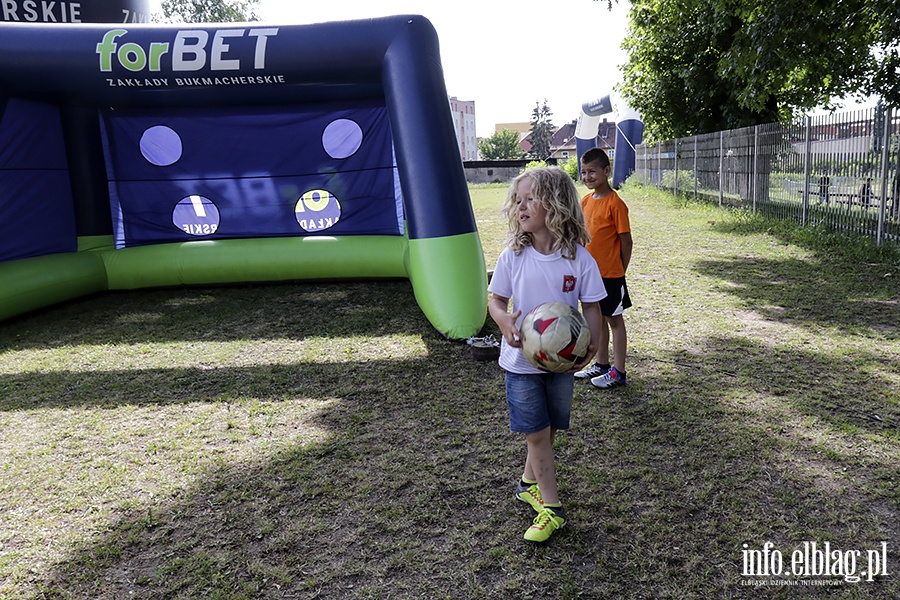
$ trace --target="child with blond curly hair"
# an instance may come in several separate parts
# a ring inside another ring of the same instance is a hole
[[[527,542],[542,543],[567,522],[559,497],[556,475],[553,442],[557,431],[569,428],[575,371],[583,367],[597,349],[602,321],[599,302],[606,296],[598,266],[585,247],[589,239],[575,186],[567,173],[558,167],[528,169],[511,183],[503,211],[509,222],[507,245],[499,257],[489,287],[489,313],[502,332],[500,365],[506,372],[506,392],[511,431],[524,434],[527,453],[523,472],[514,497],[530,506],[538,513],[523,537]],[[521,348],[521,324],[523,316],[541,303],[563,301],[577,310],[579,303],[592,335],[587,357],[568,373],[552,373],[539,370],[526,360]]]

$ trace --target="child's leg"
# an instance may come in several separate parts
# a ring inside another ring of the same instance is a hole
[[[527,450],[525,466],[523,474],[523,480],[532,481],[539,481],[536,475],[534,466],[532,462],[533,453],[531,451],[531,447],[528,442],[530,436],[526,435],[526,446]],[[551,451],[555,439],[556,429],[551,427],[550,430],[550,441]],[[530,434],[535,436],[543,432],[538,432],[538,434]],[[554,471],[554,482],[555,480],[555,469]]]
[[[610,344],[610,317],[602,316],[603,320],[599,340],[599,347],[597,351],[596,360],[597,364],[605,365],[609,365],[610,361],[610,352],[609,348]]]
[[[555,464],[553,446],[556,430],[550,427],[544,430],[526,435],[527,454],[524,475],[525,479],[537,481],[544,503],[554,505],[559,504],[558,490],[555,472]]]
[[[626,372],[627,340],[627,333],[623,315],[619,315],[612,317],[605,317],[604,319],[609,325],[612,336],[612,341],[614,364],[617,371],[622,372]]]
[[[554,429],[548,427],[536,433],[526,434],[526,440],[528,451],[526,462],[526,469],[531,468],[539,488],[543,499],[542,505],[534,508],[539,511],[524,535],[524,539],[531,543],[545,543],[557,529],[564,527],[566,520],[565,512],[559,500],[553,450]]]

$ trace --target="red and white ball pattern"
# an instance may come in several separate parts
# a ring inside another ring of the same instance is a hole
[[[587,355],[590,338],[590,332],[584,317],[574,308],[563,302],[549,302],[537,306],[524,318],[520,329],[523,335],[522,349],[529,362],[540,369],[561,374],[571,369]]]

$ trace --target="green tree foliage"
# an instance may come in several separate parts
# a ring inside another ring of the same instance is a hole
[[[623,44],[628,55],[621,91],[631,105],[642,113],[648,136],[664,139],[778,121],[818,106],[831,106],[832,99],[855,96],[882,95],[889,104],[900,104],[897,9],[895,0],[780,0],[771,3],[752,0],[632,0],[630,12],[631,32]]]
[[[545,161],[541,160],[532,160],[526,164],[524,168],[520,170],[520,174],[528,170],[536,168],[545,168],[549,166]]]
[[[876,24],[876,34],[875,49],[876,61],[873,66],[873,72],[871,84],[867,91],[871,94],[880,96],[886,103],[896,107],[900,107],[900,18],[898,18],[898,6],[896,0],[874,0],[872,10]]]
[[[529,157],[541,160],[547,158],[550,154],[550,150],[553,134],[555,130],[550,118],[552,114],[545,99],[542,105],[538,102],[532,112],[531,122],[531,133],[529,139],[532,147],[528,154]]]
[[[521,149],[519,135],[515,130],[503,129],[486,138],[479,141],[478,146],[480,156],[482,160],[502,160],[519,159],[523,157],[524,153]]]
[[[558,166],[564,170],[573,180],[577,182],[580,176],[579,169],[579,161],[577,156],[571,156],[563,162],[558,162]]]
[[[161,6],[163,13],[162,20],[168,22],[198,23],[213,22],[233,22],[256,21],[260,18],[257,12],[259,0],[163,0]]]

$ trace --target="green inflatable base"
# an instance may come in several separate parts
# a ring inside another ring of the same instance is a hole
[[[450,339],[462,339],[476,334],[482,328],[486,318],[487,280],[481,244],[477,232],[455,236],[410,240],[403,236],[368,236],[265,238],[199,241],[115,249],[110,236],[79,238],[79,252],[24,259],[0,263],[0,320],[64,301],[107,290],[124,290],[170,286],[301,280],[380,278],[409,278],[420,308],[435,328]]]
[[[0,320],[9,318],[27,312],[107,290],[107,279],[103,261],[99,254],[78,252],[74,253],[49,255],[0,263]]]

